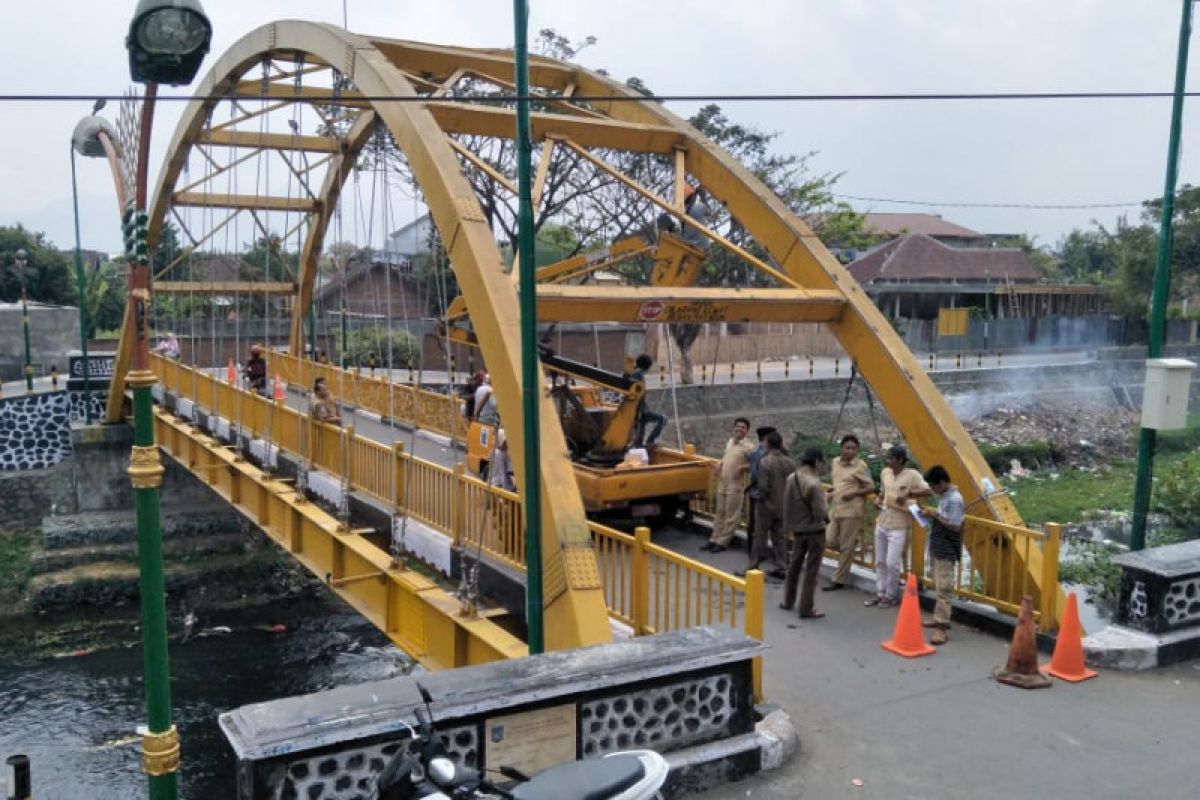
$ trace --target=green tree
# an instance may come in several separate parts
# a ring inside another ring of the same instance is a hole
[[[85,299],[88,317],[87,336],[92,338],[102,331],[112,331],[120,328],[123,322],[127,294],[126,271],[125,263],[114,261],[85,265]],[[154,304],[156,309],[163,300],[156,295]]]
[[[77,289],[72,264],[65,254],[56,249],[42,233],[31,232],[18,224],[12,227],[0,226],[0,301],[14,302],[20,299],[23,276],[30,301],[56,305],[77,305]],[[24,274],[17,268],[16,252],[23,248],[28,254]]]
[[[175,263],[184,251],[179,242],[178,229],[171,221],[165,220],[156,243],[152,263],[153,274],[157,276],[162,273],[160,279],[167,280],[183,280],[187,266],[185,262]],[[166,272],[162,271],[174,264],[173,268]]]
[[[419,367],[421,360],[420,346],[415,337],[403,330],[392,330],[389,338],[387,328],[380,326],[369,326],[350,332],[346,349],[351,364],[362,367],[370,366],[373,357],[377,366],[383,368],[393,367],[398,368]]]

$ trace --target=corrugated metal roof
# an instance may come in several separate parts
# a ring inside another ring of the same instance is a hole
[[[1036,281],[1040,276],[1024,251],[1014,248],[962,248],[950,247],[924,234],[911,234],[889,242],[850,264],[847,269],[861,284],[892,281],[1006,281],[1027,283]]]
[[[919,233],[935,237],[986,238],[983,234],[948,221],[938,215],[925,213],[903,213],[869,212],[863,214],[865,227],[872,233],[899,236],[911,233]]]

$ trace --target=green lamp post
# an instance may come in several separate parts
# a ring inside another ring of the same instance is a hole
[[[99,101],[93,109],[93,114],[80,120],[72,133],[71,160],[71,175],[74,216],[75,242],[74,262],[77,282],[80,322],[80,346],[83,372],[84,418],[89,426],[93,420],[91,399],[90,368],[87,341],[87,333],[89,325],[86,298],[86,283],[81,252],[79,208],[75,157],[77,153],[86,157],[103,158],[107,155],[99,135],[104,134],[112,141],[117,140],[117,133],[107,121],[95,114],[104,106],[104,101]]]
[[[24,350],[24,374],[28,392],[33,392],[33,370],[31,358],[30,328],[29,319],[26,274],[28,263],[28,253],[24,248],[16,250],[14,256],[20,280],[22,312],[22,319]]]
[[[143,649],[148,725],[143,740],[143,768],[149,777],[150,800],[174,800],[178,795],[179,737],[172,723],[160,517],[160,491],[163,469],[155,443],[151,388],[156,378],[150,369],[146,330],[150,292],[150,257],[146,228],[147,176],[150,138],[158,84],[182,85],[191,82],[210,46],[212,27],[198,0],[139,0],[126,41],[132,80],[146,84],[138,143],[134,202],[124,213],[129,281],[129,302],[136,329],[132,338],[133,367],[126,380],[133,390],[134,438],[129,470],[136,497]]]

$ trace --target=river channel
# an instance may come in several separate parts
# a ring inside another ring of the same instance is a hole
[[[216,721],[220,713],[246,704],[404,674],[411,664],[368,622],[335,600],[283,604],[213,616],[194,628],[199,635],[171,645],[172,698],[182,743],[180,797],[189,800],[235,797],[234,760]],[[134,737],[135,728],[145,722],[141,649],[131,626],[128,639],[83,655],[69,655],[22,662],[10,653],[0,653],[0,758],[23,752],[32,759],[34,797],[56,800],[129,800],[146,796],[146,779],[140,768],[140,739]]]

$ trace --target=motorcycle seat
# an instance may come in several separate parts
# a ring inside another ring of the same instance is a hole
[[[540,773],[526,783],[514,789],[512,793],[515,800],[590,800],[607,800],[637,784],[644,776],[643,766],[637,757],[590,759],[558,765]]]

